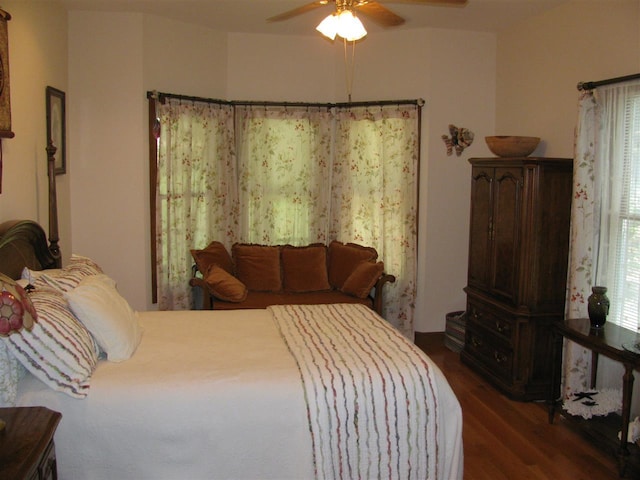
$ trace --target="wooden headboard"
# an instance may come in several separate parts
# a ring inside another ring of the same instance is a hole
[[[61,267],[61,255],[58,243],[57,199],[55,173],[55,156],[56,148],[51,143],[47,148],[47,153],[49,184],[49,242],[43,229],[38,223],[28,220],[12,220],[0,224],[0,272],[14,279],[20,278],[23,268],[27,267],[33,270],[40,270]]]
[[[48,242],[44,231],[40,225],[32,221],[27,220],[23,221],[10,221],[0,224],[0,272],[14,279],[19,279],[22,271],[25,266],[33,270],[40,270],[52,268],[60,268],[61,264],[60,254]]]

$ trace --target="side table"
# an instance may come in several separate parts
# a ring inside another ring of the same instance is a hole
[[[61,414],[43,407],[16,407],[14,408],[0,408],[0,418],[6,422],[6,426],[0,433],[0,478],[12,479],[41,480],[57,480],[57,469],[53,437],[58,424],[61,418]]]
[[[618,456],[620,476],[624,475],[629,453],[627,442],[630,414],[632,391],[634,381],[633,370],[640,370],[640,355],[626,350],[622,344],[634,345],[640,341],[640,336],[633,331],[608,322],[601,328],[592,330],[588,317],[578,319],[568,319],[561,322],[556,322],[553,327],[553,344],[554,366],[551,385],[548,398],[549,410],[549,423],[553,423],[556,405],[560,397],[563,338],[570,340],[592,351],[591,388],[595,387],[598,359],[598,355],[602,355],[621,363],[624,367],[622,395],[621,430],[621,436],[618,451]]]

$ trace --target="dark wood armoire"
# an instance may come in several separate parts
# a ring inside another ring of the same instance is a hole
[[[572,159],[526,157],[521,158],[478,158],[469,160],[472,166],[470,231],[467,294],[467,320],[464,346],[461,356],[463,361],[511,398],[524,401],[546,399],[552,372],[551,323],[563,318],[566,292],[572,186]]]

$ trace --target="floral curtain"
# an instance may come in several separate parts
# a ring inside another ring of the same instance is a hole
[[[160,309],[190,308],[190,294],[187,281],[192,263],[189,250],[195,245],[206,246],[212,239],[221,240],[228,248],[235,241],[269,244],[303,245],[315,242],[328,243],[332,240],[361,243],[376,248],[388,271],[396,276],[396,283],[385,286],[384,317],[408,337],[412,337],[416,278],[417,207],[420,107],[416,105],[353,107],[301,106],[230,106],[198,102],[169,101],[158,107],[161,126],[158,167],[157,232],[158,293]]]
[[[191,275],[192,261],[190,251],[196,245],[205,246],[214,238],[229,246],[235,241],[238,228],[237,181],[233,137],[233,108],[227,105],[166,99],[164,103],[156,101],[156,110],[161,127],[158,145],[156,213],[156,256],[158,287],[158,308],[162,310],[173,309],[189,309],[191,305],[191,294],[187,280]]]
[[[573,195],[571,219],[571,226],[566,311],[567,318],[587,318],[587,299],[594,284],[595,276],[593,261],[598,250],[598,240],[600,228],[599,188],[595,182],[597,165],[595,151],[597,143],[598,123],[598,111],[593,92],[584,90],[579,98],[578,111],[578,121],[575,134],[573,184]],[[565,342],[563,369],[563,396],[566,400],[574,392],[586,391],[591,387],[590,378],[591,352],[572,342]]]
[[[406,336],[413,338],[413,323],[415,304],[416,282],[418,162],[419,156],[419,107],[415,105],[395,106],[379,107],[354,107],[336,110],[335,157],[332,170],[331,239],[356,242],[375,247],[385,264],[385,269],[396,276],[396,283],[385,286],[384,317]]]
[[[310,107],[275,107],[237,106],[236,110],[237,128],[240,222],[239,236],[242,241],[274,245],[283,244],[303,245],[315,242],[326,243],[327,239],[329,212],[332,115],[328,108]]]

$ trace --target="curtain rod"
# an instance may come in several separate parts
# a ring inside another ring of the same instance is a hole
[[[425,103],[424,99],[404,100],[372,101],[362,102],[328,103],[298,102],[283,102],[261,101],[227,101],[218,99],[198,97],[152,91],[147,91],[147,99],[156,98],[162,102],[164,98],[170,98],[179,99],[197,102],[210,103],[238,106],[265,106],[320,107],[332,108],[336,107],[341,108],[355,106],[375,106],[398,105],[415,105],[422,107]]]
[[[640,73],[635,74],[607,79],[599,81],[591,82],[580,82],[576,85],[578,90],[591,90],[597,88],[598,86],[602,86],[611,84],[620,83],[631,80],[640,79]]]

